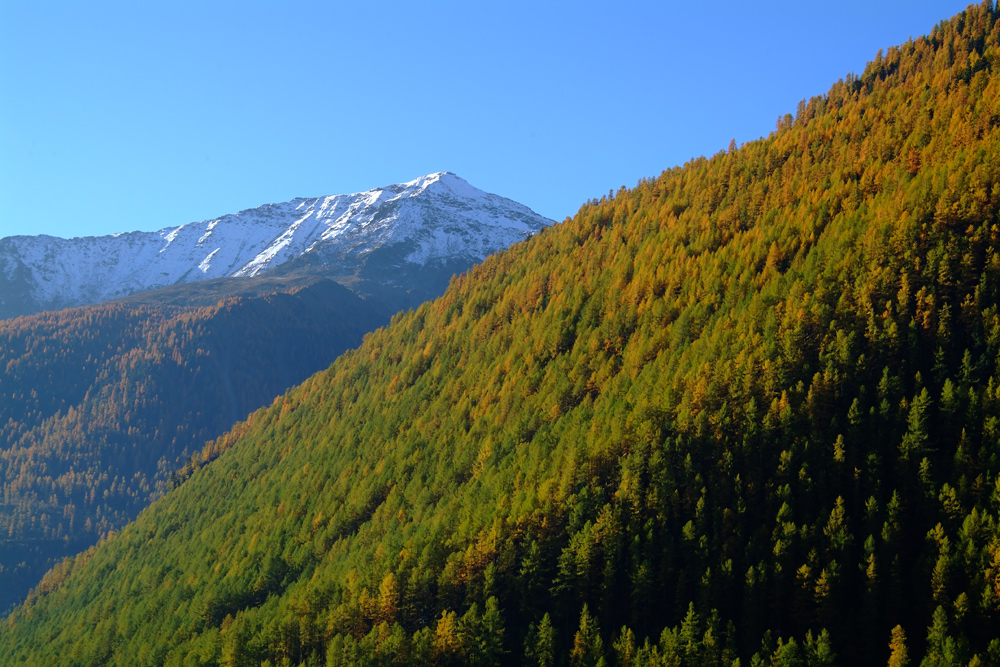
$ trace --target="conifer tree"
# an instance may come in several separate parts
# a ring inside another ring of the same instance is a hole
[[[603,642],[596,619],[590,614],[588,606],[584,604],[580,617],[579,627],[574,637],[573,647],[569,655],[571,667],[604,667],[605,661]]]
[[[905,633],[901,625],[897,625],[892,629],[891,638],[889,643],[890,655],[888,662],[888,667],[908,667],[909,663],[909,656],[906,641]]]

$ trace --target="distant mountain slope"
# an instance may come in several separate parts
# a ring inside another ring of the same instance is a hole
[[[280,268],[288,273],[292,262],[299,269],[338,278],[352,285],[359,279],[419,292],[407,305],[413,306],[443,291],[450,276],[552,223],[514,201],[478,190],[452,173],[435,173],[407,183],[349,195],[338,195],[266,205],[215,219],[152,232],[131,232],[109,236],[62,239],[45,236],[19,236],[0,239],[0,318],[99,302],[159,288],[222,277],[254,277]]]
[[[942,23],[928,36],[888,50],[864,70],[801,105],[770,137],[674,169],[583,207],[574,218],[487,260],[454,283],[442,298],[404,315],[214,444],[221,453],[113,538],[56,568],[0,629],[0,652],[12,664],[347,664],[718,665],[995,665],[1000,663],[1000,77],[1000,12],[987,2]]]
[[[198,308],[139,304],[105,304],[0,321],[0,525],[0,611],[22,599],[47,569],[61,558],[93,545],[99,537],[122,527],[153,499],[161,495],[190,456],[246,415],[333,361],[344,350],[359,345],[364,334],[389,321],[389,314],[328,279],[314,278],[289,285],[268,281],[285,289],[245,297],[230,297]]]

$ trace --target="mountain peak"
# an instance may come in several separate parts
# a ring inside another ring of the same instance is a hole
[[[312,266],[336,265],[338,274],[352,274],[377,251],[392,268],[431,263],[471,265],[552,223],[519,203],[481,191],[451,172],[437,172],[403,183],[358,193],[294,199],[287,202],[267,204],[205,221],[191,222],[153,232],[129,232],[106,236],[66,239],[38,236],[0,238],[0,292],[13,295],[0,305],[0,317],[99,302],[148,290],[209,279],[254,277],[309,255]]]
[[[456,179],[464,181],[454,174],[450,172],[435,172],[418,178],[403,184],[406,188],[415,187],[422,189],[433,183],[440,181],[446,177],[450,177]]]
[[[448,171],[431,173],[395,187],[403,187],[412,197],[429,190],[436,192],[449,192],[455,195],[477,199],[484,197],[487,193],[473,186],[454,173]]]

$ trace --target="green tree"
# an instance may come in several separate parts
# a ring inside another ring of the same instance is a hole
[[[603,641],[596,621],[589,612],[588,606],[584,604],[580,617],[579,627],[574,637],[573,647],[569,654],[571,667],[602,667],[606,664],[604,654]]]

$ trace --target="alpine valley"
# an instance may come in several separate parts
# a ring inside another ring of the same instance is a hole
[[[136,232],[97,238],[10,237],[0,241],[0,297],[7,314],[68,305],[79,307],[0,321],[0,612],[20,601],[51,566],[122,527],[190,470],[189,458],[248,414],[329,364],[400,310],[442,293],[453,274],[552,223],[515,202],[481,192],[453,174],[432,174],[415,181],[359,194],[297,200],[153,233]],[[118,300],[84,307],[78,305],[114,297]]]
[[[482,665],[659,666],[1000,665],[1000,10],[988,0],[936,25],[929,34],[878,53],[859,76],[850,75],[780,119],[770,136],[701,158],[584,204],[575,216],[487,258],[452,281],[440,297],[400,314],[321,370],[192,454],[168,491],[119,532],[53,567],[0,626],[0,663],[14,665]],[[294,228],[302,244],[265,242],[237,259],[206,240],[185,262],[227,274],[269,268],[289,247],[290,266],[336,266],[340,250],[318,255],[326,231],[310,232],[310,218]],[[52,299],[47,276],[21,261],[7,272],[28,304]],[[385,252],[383,267],[434,255],[412,242]],[[182,237],[189,248],[222,224],[159,236],[166,253]],[[334,270],[338,277],[353,288],[375,274]],[[24,387],[18,400],[43,402]]]

